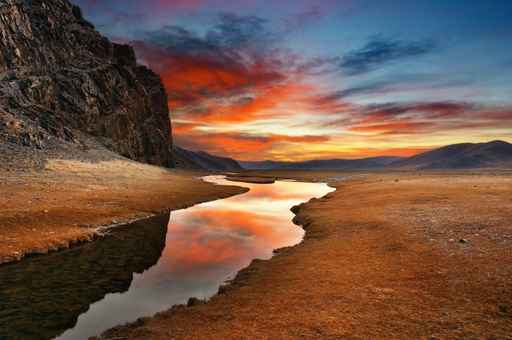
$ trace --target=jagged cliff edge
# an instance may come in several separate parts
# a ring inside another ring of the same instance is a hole
[[[83,150],[97,144],[133,160],[164,166],[173,166],[171,125],[166,93],[159,76],[144,66],[137,64],[134,51],[130,46],[113,43],[98,33],[91,24],[83,18],[81,10],[66,0],[0,0],[0,144],[4,147],[2,151],[20,148],[56,151],[66,146],[66,150],[78,149]]]

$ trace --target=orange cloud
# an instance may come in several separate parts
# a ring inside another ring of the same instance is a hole
[[[384,148],[380,149],[372,148],[357,148],[352,151],[355,156],[365,155],[365,157],[376,157],[385,155],[387,156],[408,157],[431,150],[440,146],[436,145],[431,147],[416,147],[394,148]]]
[[[298,98],[304,93],[308,91],[309,87],[301,83],[286,82],[272,85],[265,88],[254,89],[251,97],[246,97],[239,100],[221,104],[216,103],[206,104],[206,112],[201,115],[200,122],[217,123],[230,123],[249,122],[263,119],[276,117],[280,115],[279,108],[286,106],[298,106],[298,104],[293,104],[293,99]]]
[[[479,127],[490,129],[512,127],[512,110],[508,108],[487,108],[464,102],[430,102],[392,103],[361,106],[347,101],[343,91],[324,94],[325,84],[308,83],[308,69],[294,57],[272,48],[261,53],[252,46],[210,45],[210,41],[187,31],[169,31],[161,40],[172,38],[176,48],[165,48],[145,43],[135,43],[140,58],[161,75],[169,96],[169,103],[174,120],[173,132],[178,145],[195,150],[201,150],[242,160],[267,159],[285,159],[363,157],[381,155],[411,155],[419,150],[412,148],[381,148],[377,150],[350,147],[363,144],[360,138],[355,142],[347,137],[337,146],[331,137],[338,137],[344,132],[349,132],[348,136],[365,137],[367,143],[377,142],[381,145],[403,145],[402,135],[425,136],[427,143],[432,136],[460,131],[473,131]],[[285,125],[282,134],[271,122]],[[310,123],[304,123],[306,114],[311,114]],[[241,126],[245,128],[244,132],[223,132],[234,131]],[[188,39],[183,45],[180,38]],[[261,131],[257,132],[258,126],[264,126]],[[284,122],[288,116],[290,123]],[[323,128],[327,134],[322,135]]]
[[[359,132],[363,132],[385,134],[398,134],[402,133],[404,134],[415,133],[429,129],[436,125],[432,122],[427,122],[407,120],[398,120],[400,121],[395,121],[373,124],[360,124],[353,126],[349,128],[350,131]]]
[[[238,134],[216,133],[205,133],[193,134],[177,136],[179,144],[192,149],[197,149],[201,148],[205,151],[215,153],[219,153],[233,156],[237,158],[243,159],[247,158],[248,154],[255,155],[263,155],[276,146],[281,143],[320,143],[328,141],[330,137],[324,136],[293,136],[281,135],[251,136]]]

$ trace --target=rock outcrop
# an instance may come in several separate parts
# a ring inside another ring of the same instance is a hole
[[[65,144],[75,144],[82,147],[88,147],[84,140],[93,140],[113,151],[134,160],[165,166],[173,166],[171,127],[166,93],[159,76],[147,68],[137,64],[134,51],[130,46],[113,43],[98,33],[91,24],[84,19],[80,9],[66,0],[0,0],[0,144],[10,144],[43,150]]]

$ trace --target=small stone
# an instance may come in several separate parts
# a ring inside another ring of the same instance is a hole
[[[455,242],[455,240],[453,239],[449,239],[450,244],[451,243]]]
[[[187,306],[190,307],[198,305],[203,303],[203,301],[197,298],[193,297],[191,299],[190,297],[187,303]]]
[[[459,240],[459,243],[464,244],[470,243],[469,242],[469,240],[463,238]]]
[[[49,213],[49,210],[44,210],[44,213],[47,214]]]

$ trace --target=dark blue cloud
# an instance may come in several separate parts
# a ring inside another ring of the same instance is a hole
[[[381,94],[388,94],[392,92],[406,93],[409,89],[414,91],[421,88],[425,90],[436,89],[448,89],[471,85],[473,83],[469,80],[459,79],[458,80],[444,79],[438,74],[406,74],[402,75],[394,75],[386,79],[365,81],[356,85],[345,88],[341,90],[334,91],[327,96],[340,99],[347,99],[350,97],[365,95],[374,96]]]
[[[176,55],[199,57],[231,67],[237,65],[241,67],[247,63],[255,62],[267,57],[270,49],[275,48],[275,43],[281,38],[278,34],[267,30],[266,20],[254,15],[243,16],[231,13],[220,13],[215,22],[204,34],[199,34],[184,27],[175,25],[168,25],[156,30],[144,33],[137,39],[160,47]]]
[[[360,49],[349,52],[342,59],[341,66],[346,74],[353,75],[357,75],[364,74],[382,67],[389,63],[413,57],[417,57],[431,53],[435,49],[436,45],[430,40],[411,42],[389,39],[377,36],[370,39],[365,46]]]
[[[266,29],[267,20],[261,18],[253,15],[240,16],[233,13],[222,13],[218,15],[218,20],[214,28],[208,32],[207,37],[208,40],[220,46],[241,48],[240,47],[253,45],[269,39],[271,35]]]

